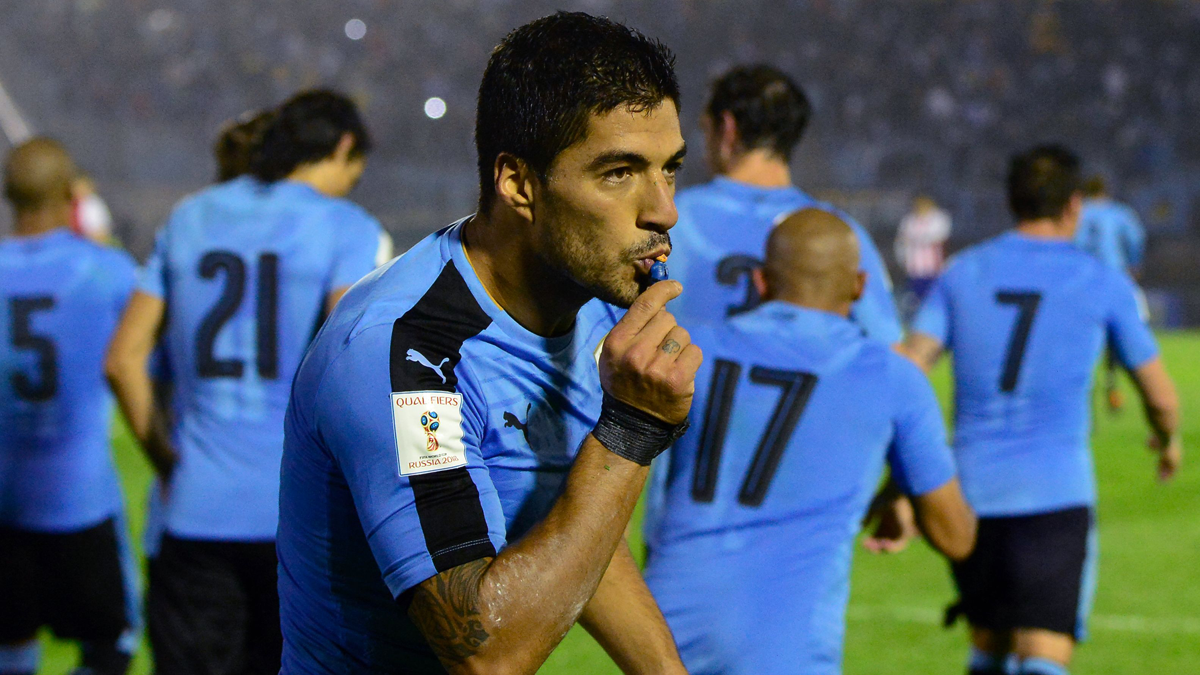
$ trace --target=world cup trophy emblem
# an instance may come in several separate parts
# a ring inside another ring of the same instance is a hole
[[[438,450],[439,444],[436,435],[439,426],[438,413],[431,411],[425,411],[420,418],[420,422],[426,433],[427,439],[426,451],[431,453]]]

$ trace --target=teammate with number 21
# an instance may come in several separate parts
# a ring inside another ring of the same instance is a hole
[[[970,623],[973,649],[968,670],[971,675],[1065,675],[1077,640],[1083,639],[1096,576],[1095,485],[1090,448],[1090,396],[1096,364],[1106,342],[1132,374],[1148,414],[1159,479],[1171,479],[1181,461],[1177,394],[1160,358],[1154,337],[1141,313],[1133,283],[1123,271],[1111,269],[1072,244],[1082,206],[1078,158],[1060,146],[1041,146],[1013,157],[1008,174],[1008,201],[1018,221],[1014,230],[958,254],[932,288],[917,315],[903,348],[928,370],[945,350],[953,355],[955,406],[955,452],[965,494],[980,517],[978,544],[970,557],[953,568],[961,600],[951,613],[963,612]]]
[[[388,252],[389,243],[375,219],[345,199],[363,171],[370,140],[353,103],[338,94],[318,91],[303,93],[284,103],[266,132],[251,164],[253,173],[210,187],[181,201],[164,227],[109,352],[107,373],[133,433],[153,463],[159,479],[164,530],[149,568],[147,620],[158,673],[278,673],[281,638],[279,631],[275,544],[283,422],[292,376],[320,321],[350,285],[371,271]],[[170,401],[156,400],[147,364],[160,334],[170,375]]]

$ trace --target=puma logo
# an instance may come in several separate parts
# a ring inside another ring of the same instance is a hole
[[[522,423],[513,412],[504,411],[503,416],[505,428],[515,428],[521,431],[529,444],[527,424],[532,403],[527,405],[526,418],[526,422]]]
[[[406,361],[415,362],[434,371],[440,378],[443,384],[448,380],[441,369],[450,359],[444,357],[441,362],[435,366],[422,354],[414,349],[407,349]]]

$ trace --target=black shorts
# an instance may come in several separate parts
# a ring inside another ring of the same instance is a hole
[[[277,586],[277,556],[274,542],[234,542],[184,539],[165,534],[157,556],[149,561],[149,584],[146,609],[148,630],[157,672],[172,675],[250,675],[279,673],[282,647]]]
[[[1087,506],[1046,513],[1020,516],[980,518],[976,547],[968,559],[951,567],[960,596],[958,608],[975,627],[1001,631],[1023,628],[1044,629],[1081,639],[1093,589],[1095,565],[1092,512]]]
[[[130,626],[130,604],[127,581],[123,572],[120,538],[116,519],[110,518],[99,525],[74,532],[50,533],[0,527],[0,644],[12,644],[32,639],[40,627],[47,626],[60,638],[114,644]]]

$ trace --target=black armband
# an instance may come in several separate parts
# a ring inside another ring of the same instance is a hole
[[[686,419],[678,425],[671,424],[617,399],[605,392],[603,398],[601,414],[592,434],[606,449],[615,454],[643,466],[648,466],[654,458],[664,451],[687,431],[689,423]]]

